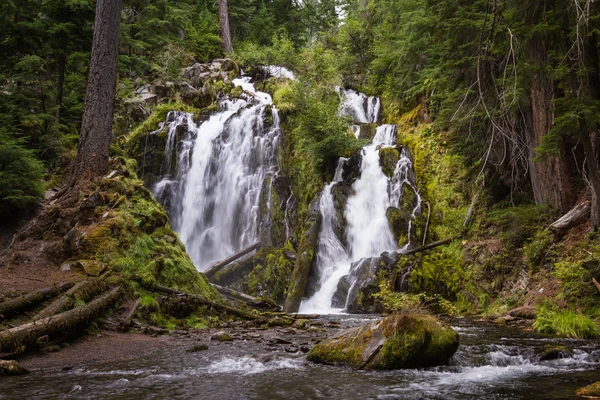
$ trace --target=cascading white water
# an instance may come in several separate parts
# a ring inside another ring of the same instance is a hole
[[[377,123],[378,121],[381,104],[379,98],[374,96],[366,96],[365,94],[349,89],[344,89],[337,86],[336,90],[341,95],[340,113],[351,118],[356,124],[365,123]]]
[[[381,147],[389,147],[395,145],[397,133],[395,125],[382,125],[377,128],[373,142],[362,149],[361,175],[352,185],[354,193],[348,199],[344,214],[347,224],[347,247],[344,246],[333,228],[336,221],[336,211],[334,207],[333,188],[341,179],[341,168],[346,160],[340,160],[336,174],[336,179],[325,187],[320,202],[320,209],[323,219],[319,239],[316,263],[320,278],[320,286],[313,296],[302,303],[300,309],[301,313],[333,313],[343,311],[332,307],[332,300],[341,278],[350,274],[353,261],[379,256],[383,251],[399,251],[386,215],[387,208],[391,206],[397,207],[401,197],[403,185],[410,184],[409,177],[412,166],[407,150],[403,151],[392,178],[388,178],[381,169],[379,151]],[[349,90],[339,90],[342,95],[342,102],[340,112],[353,118],[356,123],[369,123],[376,122],[380,104],[378,98],[367,98],[364,94]],[[412,215],[419,211],[415,208]],[[357,136],[358,129],[354,128]]]
[[[278,114],[269,94],[256,91],[248,78],[234,79],[234,85],[244,88],[246,100],[224,101],[220,103],[220,111],[198,126],[193,123],[191,115],[183,113],[171,124],[167,144],[168,149],[172,152],[176,138],[171,139],[171,131],[176,132],[180,117],[185,119],[189,133],[182,143],[183,151],[178,151],[178,169],[175,177],[166,176],[154,186],[154,194],[158,199],[170,197],[168,201],[172,223],[197,268],[203,270],[216,261],[223,259],[257,241],[259,234],[258,229],[260,193],[266,177],[274,175],[278,169],[277,155],[280,135]],[[271,112],[272,126],[265,126],[265,118]]]

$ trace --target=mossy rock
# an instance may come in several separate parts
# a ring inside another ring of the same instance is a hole
[[[546,345],[543,350],[539,355],[540,361],[549,361],[559,359],[567,358],[572,356],[572,351],[565,346],[555,345]]]
[[[410,214],[407,212],[399,209],[395,207],[389,207],[386,211],[386,217],[389,222],[391,230],[397,242],[401,246],[407,243],[408,239],[408,230],[411,218]]]
[[[18,363],[14,360],[0,360],[0,376],[4,375],[7,376],[13,376],[24,375],[29,373],[29,371],[23,367]]]
[[[233,337],[231,335],[224,331],[220,331],[212,335],[210,339],[214,341],[227,342],[233,341]]]
[[[600,382],[596,382],[596,383],[591,384],[582,388],[578,389],[576,393],[577,396],[586,399],[600,399]]]
[[[308,355],[307,360],[319,363],[348,366],[359,369],[376,370],[387,370],[409,368],[429,367],[446,364],[458,349],[459,341],[458,334],[448,325],[429,315],[407,315],[390,316],[369,324],[340,331],[332,337],[317,344]]]
[[[399,151],[394,147],[382,147],[379,151],[380,161],[380,165],[384,174],[391,178],[394,174],[400,155]]]
[[[360,124],[358,139],[365,139],[371,141],[372,141],[375,136],[377,128],[376,124],[367,123],[365,124]]]

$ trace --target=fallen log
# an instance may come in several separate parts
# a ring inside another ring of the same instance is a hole
[[[448,244],[457,239],[461,237],[462,236],[454,236],[456,237],[446,239],[431,243],[427,245],[411,250],[407,251],[404,255],[410,255],[414,254],[435,248],[436,247]]]
[[[0,315],[6,315],[6,314],[24,310],[58,294],[74,286],[74,282],[66,282],[41,289],[40,289],[18,297],[7,300],[0,304]]]
[[[260,317],[243,311],[236,308],[219,303],[193,295],[168,287],[157,285],[152,285],[153,290],[181,297],[190,302],[196,306],[208,306],[223,312],[240,317],[240,318],[248,320],[258,320]]]
[[[250,246],[231,256],[223,260],[216,263],[203,272],[208,279],[213,276],[222,269],[222,268],[244,256],[257,249],[261,246],[261,242],[256,242]]]
[[[215,273],[207,275],[207,279],[211,282],[223,286],[228,286],[247,276],[247,275],[255,266],[257,258],[261,258],[260,252],[263,250],[260,250],[256,253],[247,255],[222,268]]]
[[[141,300],[141,298],[138,298],[135,302],[132,307],[129,311],[126,316],[121,322],[119,325],[119,329],[125,331],[132,325],[132,319],[136,312],[138,307]]]
[[[4,352],[30,345],[35,343],[37,339],[43,336],[67,332],[73,330],[81,324],[90,321],[101,312],[116,301],[121,296],[121,287],[115,287],[108,292],[100,296],[88,303],[57,315],[49,317],[18,326],[14,328],[0,332],[0,352]]]
[[[242,292],[236,291],[232,289],[215,284],[211,284],[211,286],[224,296],[234,300],[242,301],[249,304],[253,306],[260,306],[264,305],[264,301],[258,298],[249,295]]]
[[[588,220],[590,215],[591,209],[591,202],[587,200],[580,203],[575,206],[568,212],[550,225],[549,228],[554,232],[559,235],[564,233],[570,229],[583,223]]]
[[[77,298],[80,298],[86,300],[92,297],[106,288],[106,284],[102,278],[91,278],[80,282],[68,290],[64,295],[57,299],[38,313],[31,319],[36,320],[46,318],[59,313],[73,307]]]

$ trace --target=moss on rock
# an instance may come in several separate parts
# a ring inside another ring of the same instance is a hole
[[[391,178],[395,171],[400,155],[398,149],[394,147],[382,147],[379,151],[380,161],[380,165],[384,174]]]
[[[359,369],[380,369],[384,370],[433,366],[447,363],[456,351],[459,344],[458,334],[446,324],[429,315],[394,315],[369,324],[340,331],[332,337],[316,345],[306,358],[310,361],[320,363],[349,366]]]

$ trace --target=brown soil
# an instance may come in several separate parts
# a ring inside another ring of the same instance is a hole
[[[50,353],[32,353],[16,358],[24,367],[32,371],[43,369],[57,369],[68,368],[85,365],[94,365],[109,362],[135,359],[152,353],[170,346],[175,346],[181,343],[170,336],[160,336],[156,337],[135,333],[123,333],[111,331],[103,331],[96,336],[80,338],[58,351]]]

